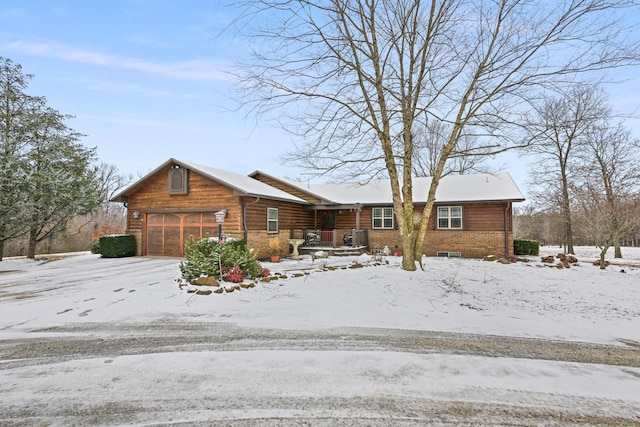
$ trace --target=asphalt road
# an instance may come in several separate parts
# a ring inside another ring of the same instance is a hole
[[[489,358],[509,358],[617,366],[623,369],[640,367],[640,346],[636,343],[613,346],[509,337],[399,330],[349,328],[315,331],[247,328],[225,323],[203,323],[167,319],[146,323],[84,323],[32,331],[34,338],[0,341],[0,384],[0,426],[171,425],[192,426],[223,425],[227,426],[300,425],[331,426],[513,425],[520,426],[640,426],[640,408],[625,401],[605,401],[577,396],[555,395],[514,390],[499,396],[486,394],[486,390],[468,390],[464,396],[427,397],[423,395],[403,396],[364,390],[356,395],[327,391],[313,395],[291,393],[305,388],[305,381],[319,381],[314,387],[323,385],[311,372],[301,374],[263,374],[263,383],[257,380],[246,383],[246,376],[235,376],[234,369],[219,365],[215,369],[185,360],[184,368],[166,372],[166,381],[154,377],[148,380],[130,378],[131,367],[117,366],[117,358],[140,355],[140,373],[157,358],[184,355],[210,356],[231,364],[234,357],[288,354],[331,354],[337,357],[364,352],[383,355],[396,354],[474,355]],[[20,376],[41,382],[42,388],[30,396],[17,396]],[[71,390],[55,380],[74,371],[78,376],[77,390]],[[102,383],[97,373],[112,368],[111,384]],[[394,378],[383,378],[372,376],[372,380],[393,382]],[[75,396],[86,388],[86,398],[78,400]],[[628,369],[634,376],[637,369]]]

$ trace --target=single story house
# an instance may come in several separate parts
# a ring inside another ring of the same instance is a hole
[[[386,246],[392,253],[403,251],[394,213],[389,180],[376,180],[365,183],[309,184],[255,171],[247,176],[170,158],[154,170],[115,196],[111,201],[122,202],[127,206],[127,232],[136,236],[139,255],[184,256],[184,242],[190,237],[217,237],[221,227],[222,235],[243,239],[265,257],[270,240],[277,239],[286,255],[292,248],[291,244],[300,244],[300,250],[321,248],[346,252],[353,250],[382,251]],[[438,188],[422,251],[429,256],[483,257],[487,255],[504,256],[513,253],[512,203],[524,201],[524,197],[508,173],[446,176],[442,179]],[[418,213],[424,206],[431,178],[414,178],[414,203]],[[222,223],[216,222],[216,213],[225,213]]]

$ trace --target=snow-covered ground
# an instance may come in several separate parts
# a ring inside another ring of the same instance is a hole
[[[424,271],[408,272],[399,269],[400,257],[384,257],[378,264],[368,255],[322,259],[285,260],[276,264],[262,263],[273,272],[287,277],[235,292],[203,296],[188,293],[186,288],[180,289],[176,280],[180,275],[177,260],[143,258],[105,259],[89,254],[51,261],[14,260],[0,262],[1,338],[20,336],[35,329],[68,323],[140,321],[168,316],[184,316],[200,321],[232,322],[237,325],[303,329],[343,327],[347,326],[446,331],[533,337],[617,344],[619,338],[640,341],[640,248],[624,248],[623,259],[611,259],[615,264],[602,271],[590,263],[597,258],[597,249],[578,247],[577,254],[580,264],[568,269],[558,269],[540,262],[540,257],[530,257],[530,263],[501,264],[474,259],[424,258]],[[540,255],[556,254],[560,249],[543,247]],[[357,262],[365,268],[348,268]]]
[[[536,338],[612,345],[622,349],[640,346],[640,248],[623,248],[624,259],[614,259],[605,271],[590,264],[599,255],[596,248],[577,249],[579,264],[565,270],[548,266],[535,256],[527,263],[504,264],[468,259],[424,258],[424,271],[408,272],[399,269],[400,258],[373,259],[367,255],[342,258],[289,260],[264,266],[281,276],[277,280],[257,283],[254,288],[220,294],[198,295],[178,286],[179,260],[144,258],[105,259],[89,254],[41,261],[11,260],[0,262],[0,350],[33,338],[74,337],[107,339],[128,334],[126,325],[149,325],[150,335],[154,326],[169,321],[203,325],[224,324],[242,329],[300,331],[387,330],[433,331]],[[32,403],[35,414],[24,422],[25,426],[45,422],[62,426],[73,418],[57,417],[55,409],[73,404],[93,409],[103,402],[143,406],[173,396],[169,403],[118,418],[105,418],[103,424],[220,423],[248,419],[319,420],[331,418],[389,420],[380,406],[358,408],[343,401],[390,399],[412,405],[417,426],[427,420],[425,402],[433,409],[452,401],[472,404],[564,408],[572,411],[624,415],[624,422],[640,422],[640,367],[468,355],[405,352],[371,348],[346,350],[290,348],[254,348],[252,350],[204,351],[189,346],[185,351],[116,354],[111,357],[55,360],[33,365],[5,357],[0,362],[0,426],[5,419],[16,423],[24,414],[15,408]],[[290,403],[292,399],[337,402],[329,406]],[[561,249],[544,247],[540,255],[557,254]],[[175,402],[188,402],[191,395],[197,404],[188,408]],[[119,325],[117,331],[99,325]],[[245,406],[229,404],[239,398]]]

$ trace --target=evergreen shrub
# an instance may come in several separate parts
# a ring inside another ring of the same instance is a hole
[[[514,240],[514,255],[526,255],[535,256],[539,255],[540,242],[537,240],[517,239],[519,240]]]
[[[246,243],[242,240],[227,240],[220,246],[216,239],[203,238],[197,241],[191,236],[185,243],[185,256],[186,260],[179,265],[183,280],[191,281],[203,276],[221,278],[226,281],[241,282],[245,278],[254,279],[261,276],[264,271],[252,250],[247,248]]]
[[[100,254],[105,258],[113,258],[134,256],[136,252],[136,244],[135,237],[130,234],[121,234],[119,235],[109,235],[100,237],[99,242],[99,246]]]
[[[100,246],[100,242],[101,241],[97,240],[93,242],[90,248],[91,253],[94,254],[101,254]]]

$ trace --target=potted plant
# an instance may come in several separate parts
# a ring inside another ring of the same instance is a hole
[[[269,244],[268,253],[269,254],[271,258],[271,262],[279,262],[281,251],[279,240],[277,238],[273,238],[269,240]]]

